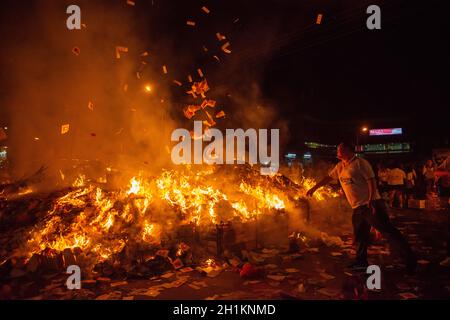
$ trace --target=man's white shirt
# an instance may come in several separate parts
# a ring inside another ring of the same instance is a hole
[[[347,162],[349,163],[340,162],[330,171],[329,175],[331,178],[339,180],[349,203],[352,208],[356,208],[360,206],[368,204],[369,200],[369,193],[368,180],[375,179],[375,175],[371,165],[367,160],[355,156]],[[381,199],[378,190],[374,190],[375,194],[373,200]]]

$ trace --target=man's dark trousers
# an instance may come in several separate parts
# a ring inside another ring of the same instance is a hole
[[[358,263],[367,264],[367,250],[370,240],[370,230],[372,226],[379,231],[390,243],[394,249],[402,256],[406,263],[415,259],[410,247],[405,239],[398,229],[393,226],[389,218],[386,202],[382,199],[373,201],[373,206],[375,209],[375,213],[372,213],[371,209],[366,205],[357,207],[353,211],[352,221],[353,225],[356,248],[356,258]]]

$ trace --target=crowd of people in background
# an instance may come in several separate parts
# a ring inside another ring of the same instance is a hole
[[[376,172],[378,188],[382,196],[391,208],[408,208],[408,202],[411,200],[426,200],[433,196],[444,198],[450,197],[450,157],[436,161],[429,159],[423,161],[407,162],[403,162],[396,160],[391,160],[379,161],[374,163],[368,159],[372,163],[373,167]],[[296,182],[300,182],[301,178],[312,178],[317,180],[326,175],[335,165],[334,161],[321,159],[312,163],[303,164],[298,161],[292,162],[287,171],[282,173],[289,177]]]
[[[391,207],[408,208],[408,201],[412,199],[425,200],[434,195],[441,197],[449,197],[450,193],[449,160],[447,159],[437,163],[430,159],[423,162],[400,163],[399,161],[389,161],[387,164],[382,162],[378,163],[377,168],[377,176],[379,189]]]

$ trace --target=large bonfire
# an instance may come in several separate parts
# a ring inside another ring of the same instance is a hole
[[[249,166],[243,165],[234,166],[211,166],[199,168],[185,166],[175,170],[166,170],[157,176],[147,176],[142,173],[132,178],[124,189],[112,189],[88,179],[84,176],[79,176],[70,188],[47,196],[46,210],[38,210],[34,212],[33,222],[24,227],[14,228],[4,234],[2,242],[9,241],[7,249],[2,252],[2,264],[11,259],[23,259],[23,264],[29,264],[44,257],[58,257],[63,265],[69,265],[72,259],[87,270],[91,270],[97,265],[119,263],[123,268],[134,263],[148,262],[162,255],[172,262],[183,255],[188,247],[200,243],[216,231],[217,227],[226,223],[241,224],[253,224],[261,219],[282,213],[288,221],[290,215],[306,215],[305,208],[301,205],[305,198],[305,191],[313,181],[305,179],[299,185],[282,175],[264,176]],[[314,202],[338,196],[329,189],[321,189],[315,196]],[[189,230],[190,237],[183,236],[183,230]],[[21,197],[32,197],[32,193]],[[8,202],[12,207],[14,202]]]

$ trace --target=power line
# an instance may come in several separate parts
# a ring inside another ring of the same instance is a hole
[[[268,48],[268,51],[281,48],[281,47],[285,46],[314,31],[323,33],[330,30],[337,30],[336,26],[337,27],[356,21],[355,17],[360,16],[355,13],[361,13],[361,17],[366,11],[361,9],[367,6],[368,2],[355,8],[349,9],[344,11],[340,13],[341,18],[334,20],[337,22],[330,21],[329,23],[321,24],[319,30],[316,24],[310,24],[303,28],[295,31],[287,35],[283,36],[277,38],[277,40],[273,41]],[[251,54],[246,57],[244,55],[244,59],[261,56],[266,54],[261,52],[262,53]],[[254,52],[252,49],[242,50],[243,53],[248,52]],[[389,8],[384,2],[383,8]],[[239,57],[239,50],[237,54]]]

